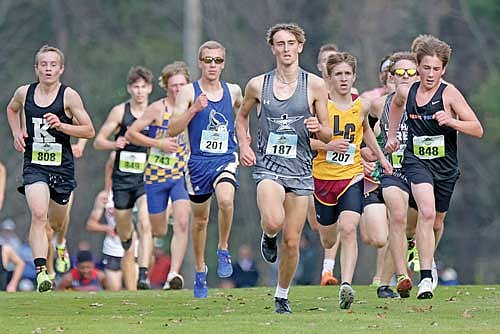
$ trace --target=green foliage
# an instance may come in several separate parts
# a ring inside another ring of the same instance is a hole
[[[293,315],[278,315],[274,313],[273,290],[266,288],[244,289],[211,289],[209,299],[193,299],[191,291],[165,291],[98,293],[49,293],[45,294],[31,293],[1,294],[2,310],[0,317],[3,331],[7,333],[168,333],[314,333],[371,333],[375,332],[392,333],[496,333],[500,325],[498,314],[498,301],[500,297],[500,286],[473,286],[439,287],[433,300],[418,300],[413,296],[408,299],[391,300],[377,299],[374,289],[366,286],[355,286],[357,296],[351,310],[339,310],[337,297],[338,287],[317,287],[292,287],[290,297]]]
[[[500,2],[497,0],[466,0],[466,2],[469,7],[474,15],[480,16],[482,20],[488,20],[491,24],[500,25],[499,17],[500,19]]]
[[[476,112],[482,115],[482,120],[486,141],[497,142],[500,140],[500,134],[497,130],[500,126],[500,96],[498,93],[500,90],[500,73],[497,72],[492,74],[489,79],[482,84],[478,92],[471,97],[471,103]],[[496,150],[495,146],[484,145],[484,149],[489,150]]]

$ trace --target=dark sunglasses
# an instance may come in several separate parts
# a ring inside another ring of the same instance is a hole
[[[212,61],[216,63],[214,64],[222,64],[224,62],[224,58],[218,57],[212,57],[209,56],[199,59],[204,62],[206,64],[211,64],[212,62]]]
[[[417,75],[417,70],[415,69],[405,69],[399,68],[394,70],[393,74],[401,77],[405,75],[405,73],[410,77]]]

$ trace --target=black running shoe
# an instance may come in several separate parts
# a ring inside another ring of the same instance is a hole
[[[128,251],[130,248],[132,244],[132,238],[129,238],[129,239],[125,241],[121,241],[122,248],[126,251]]]
[[[269,237],[263,232],[261,240],[261,254],[265,261],[269,263],[275,263],[277,259],[277,236],[273,237]]]
[[[380,286],[377,290],[377,297],[380,298],[400,298],[400,296],[391,289],[390,288],[389,286]]]
[[[292,313],[291,308],[290,308],[288,299],[275,297],[275,312],[279,314],[288,314]]]

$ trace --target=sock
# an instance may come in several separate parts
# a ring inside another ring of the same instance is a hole
[[[351,284],[347,282],[342,282],[341,285],[347,285],[351,286]]]
[[[58,249],[64,249],[66,246],[66,240],[65,238],[61,244],[57,244],[56,247]]]
[[[36,268],[36,272],[38,273],[46,270],[46,259],[44,258],[37,258],[33,260]]]
[[[335,260],[329,259],[324,259],[323,263],[323,267],[322,274],[323,275],[327,272],[329,272],[333,274],[333,272],[335,264]]]
[[[148,271],[146,267],[139,267],[139,279],[147,278]]]
[[[288,299],[288,296],[289,288],[287,288],[285,289],[280,287],[279,284],[278,284],[276,288],[275,297],[279,298]]]
[[[178,275],[178,273],[174,272],[169,272],[167,276],[167,281],[169,281]]]
[[[421,279],[419,280],[421,281],[426,278],[430,278],[432,282],[432,274],[430,269],[425,269],[427,270],[421,269],[420,272]]]
[[[278,233],[274,234],[269,234],[265,232],[263,233],[269,238],[275,238],[276,237]]]

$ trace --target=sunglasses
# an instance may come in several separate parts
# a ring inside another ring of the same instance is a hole
[[[394,74],[401,77],[405,75],[405,73],[410,77],[417,75],[417,70],[415,69],[406,69],[398,68],[400,69],[395,69],[393,74]]]
[[[206,64],[212,64],[210,63],[215,62],[215,64],[222,64],[224,62],[224,58],[218,57],[212,57],[209,56],[199,59],[204,62]]]

